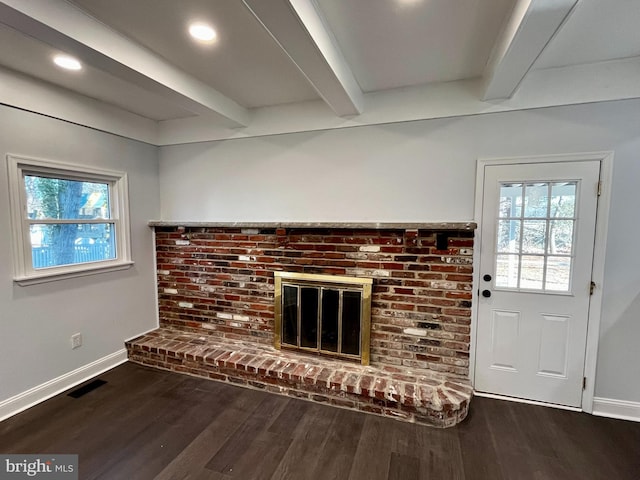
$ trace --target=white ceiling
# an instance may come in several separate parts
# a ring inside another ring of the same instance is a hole
[[[487,60],[505,19],[513,8],[514,0],[433,0],[428,1],[408,0],[401,1],[369,0],[317,0],[317,4],[325,17],[362,90],[368,92],[435,82],[444,82],[481,76]]]
[[[56,68],[52,68],[51,59],[55,54],[65,53],[58,49],[0,24],[0,45],[6,45],[19,46],[19,48],[0,48],[0,64],[10,66],[14,69],[32,76],[42,78],[51,83],[112,104],[123,109],[154,120],[162,120],[192,116],[191,112],[172,104],[159,96],[137,86],[102,71],[87,64],[82,70],[71,75],[66,71]]]
[[[71,0],[74,4],[84,9],[100,21],[166,59],[173,64],[246,107],[255,107],[308,100],[318,98],[317,94],[297,68],[241,1],[235,0]],[[214,24],[219,38],[215,45],[194,44],[187,32],[188,25],[195,20]]]
[[[640,56],[640,0],[581,0],[578,6],[550,44],[542,53],[535,65],[536,68],[546,68],[606,61],[615,59]]]
[[[517,103],[518,94],[525,84],[528,96],[553,101],[547,90],[563,89],[572,72],[539,80],[539,73],[558,67],[579,66],[583,68],[614,60],[640,56],[640,0],[29,0],[0,0],[0,65],[160,123],[162,129],[178,128],[186,131],[196,119],[237,132],[249,132],[258,122],[262,133],[270,122],[282,131],[296,129],[297,119],[316,111],[318,120],[306,121],[313,129],[326,125],[336,128],[360,120],[378,122],[403,120],[404,111],[433,108],[437,115],[447,115],[445,104],[464,101],[479,112],[500,104]],[[206,46],[192,41],[187,32],[188,24],[195,20],[211,22],[219,34],[216,43]],[[51,63],[52,54],[65,51],[79,58],[85,67],[79,72],[61,71]],[[595,80],[574,96],[573,102],[594,99]],[[628,78],[620,98],[632,98],[640,78]],[[454,86],[478,82],[472,90],[460,87],[460,96]],[[402,91],[419,92],[403,101]],[[627,75],[636,75],[640,68],[625,69]],[[610,87],[607,99],[616,98]],[[382,111],[393,112],[393,119]]]

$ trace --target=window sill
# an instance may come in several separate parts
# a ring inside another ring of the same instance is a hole
[[[134,265],[134,261],[124,261],[116,263],[110,263],[107,265],[98,265],[84,266],[80,268],[62,270],[57,270],[54,272],[38,272],[31,275],[14,277],[14,282],[21,286],[27,286],[55,281],[97,274],[129,269]]]

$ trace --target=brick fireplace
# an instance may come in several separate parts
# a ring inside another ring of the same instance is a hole
[[[127,343],[132,361],[320,401],[439,426],[450,426],[465,417],[471,392],[468,382],[472,285],[473,224],[246,224],[196,224],[178,225],[155,222],[160,329]],[[369,367],[301,353],[280,352],[274,348],[274,272],[293,272],[373,279],[371,304]],[[263,360],[272,357],[289,365],[273,373]],[[427,412],[429,405],[440,411]]]

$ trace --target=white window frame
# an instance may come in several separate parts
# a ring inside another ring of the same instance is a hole
[[[8,154],[7,158],[14,268],[14,281],[22,286],[130,268],[133,264],[131,257],[127,174],[122,172]],[[112,259],[37,269],[33,269],[30,230],[30,222],[27,216],[27,197],[24,179],[26,175],[46,176],[70,180],[106,183],[109,189],[111,217],[104,222],[113,224],[115,233],[116,258]]]

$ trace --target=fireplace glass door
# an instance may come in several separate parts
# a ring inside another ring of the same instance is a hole
[[[308,274],[289,274],[296,276],[304,275],[304,278],[282,278],[283,273],[277,272],[276,281],[276,315],[276,332],[280,334],[279,342],[276,333],[276,348],[290,348],[363,361],[368,360],[370,313],[371,280]],[[345,283],[345,278],[350,282],[356,279],[356,283]]]

